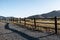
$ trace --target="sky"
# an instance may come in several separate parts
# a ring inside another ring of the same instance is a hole
[[[47,13],[52,11],[55,10],[60,10],[60,0],[0,0],[0,16],[11,17],[9,16],[21,18],[20,17],[22,18],[34,15],[35,15],[39,14],[37,15]]]

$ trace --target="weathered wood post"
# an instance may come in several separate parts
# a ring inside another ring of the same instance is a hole
[[[18,23],[18,18],[16,18],[16,22]]]
[[[21,17],[20,19],[20,25],[21,23]]]
[[[55,15],[55,34],[57,34],[57,17]]]
[[[13,24],[14,22],[14,17],[13,19]]]
[[[13,19],[12,17],[12,21],[13,23]]]
[[[36,30],[36,18],[34,18],[34,24]]]
[[[18,17],[17,19],[17,24],[18,22]]]
[[[26,18],[24,18],[24,26],[26,26]]]
[[[11,17],[11,22],[13,22],[13,19]]]

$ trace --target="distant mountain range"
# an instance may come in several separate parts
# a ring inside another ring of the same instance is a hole
[[[56,17],[54,16],[60,17],[60,10],[55,11],[57,10],[53,11],[50,11],[52,12],[42,14],[40,15],[33,15],[26,18],[47,18]],[[0,20],[11,19],[12,19],[16,17],[8,17],[0,16]],[[22,17],[22,19],[23,19],[23,18]]]
[[[60,10],[55,11],[57,10],[54,10],[54,11],[47,13],[46,13],[39,15],[35,15],[27,17],[29,18],[47,18],[56,17],[54,16],[60,17]]]
[[[13,17],[8,17],[0,16],[0,20],[11,19],[15,18]]]

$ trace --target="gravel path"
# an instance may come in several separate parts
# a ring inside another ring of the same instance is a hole
[[[36,31],[29,30],[25,28],[23,28],[17,25],[13,24],[1,23],[0,21],[0,40],[59,40],[60,39],[60,35],[56,35],[52,34],[49,35],[48,33],[44,33]]]

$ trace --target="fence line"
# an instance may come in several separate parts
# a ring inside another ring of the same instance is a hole
[[[35,21],[38,20],[39,18],[24,18],[23,20],[21,17],[20,20],[18,18],[15,18],[11,20],[9,19],[9,21],[13,21],[13,24],[15,22],[21,24],[22,23],[22,20],[24,22],[24,26],[26,26],[28,21],[30,21],[30,19],[33,20],[33,22],[34,24],[33,25],[30,24],[31,26],[34,26],[34,29],[36,29],[37,25],[36,25],[37,22]],[[55,25],[55,34],[57,34],[57,31],[58,29],[57,29],[57,25],[58,23],[57,23],[57,17],[54,17],[54,18],[40,18],[41,19],[43,20],[43,19],[47,19],[48,20],[48,19],[51,19],[51,20],[54,19],[54,21],[55,23],[54,24]],[[46,31],[48,29],[50,30],[50,27],[42,27],[40,28],[41,29],[41,28],[46,28]],[[8,19],[4,20],[5,21]],[[58,19],[60,19],[58,18]],[[28,19],[28,20],[27,19]],[[0,21],[1,21],[1,20]],[[26,21],[27,20],[27,21]],[[52,29],[53,29],[53,28]]]
[[[39,18],[42,19],[54,19],[55,23],[55,34],[57,34],[57,17],[53,18]],[[36,18],[32,18],[34,21],[34,28],[35,30],[37,26],[36,25]],[[24,26],[28,25],[26,23],[26,18],[24,18]],[[49,27],[43,27],[45,28],[50,30]],[[22,21],[22,20],[21,19],[21,21]]]

